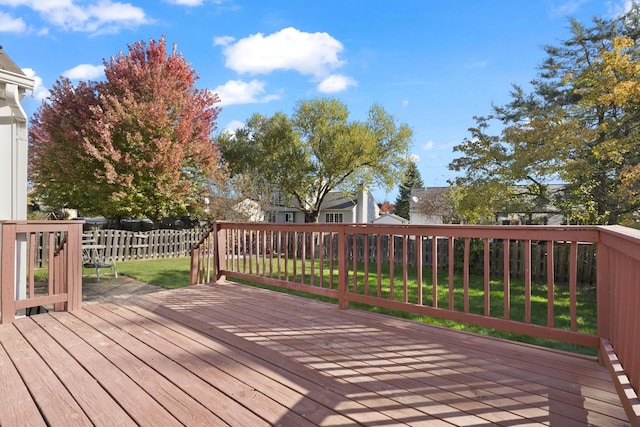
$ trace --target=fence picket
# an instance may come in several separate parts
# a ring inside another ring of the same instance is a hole
[[[111,258],[117,262],[125,261],[134,259],[163,258],[189,256],[191,249],[201,238],[207,230],[154,230],[146,232],[137,232],[107,229],[108,230],[92,230],[84,233],[84,240],[91,240],[93,244],[106,246],[104,254],[106,258]],[[48,248],[49,244],[43,233],[37,233],[35,239],[35,257],[34,264],[36,268],[46,267],[48,262]],[[56,236],[58,241],[60,236]]]

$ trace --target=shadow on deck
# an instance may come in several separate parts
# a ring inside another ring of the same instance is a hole
[[[397,425],[470,426],[501,425],[616,426],[629,424],[606,369],[591,359],[356,310],[339,310],[333,305],[232,283],[221,283],[146,294],[95,304],[85,304],[82,310],[35,315],[0,326],[0,425],[221,425],[244,426],[275,425],[362,425],[385,426]]]

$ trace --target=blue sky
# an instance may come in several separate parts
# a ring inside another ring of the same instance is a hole
[[[369,106],[378,102],[391,114],[414,129],[414,152],[425,186],[444,186],[453,175],[446,167],[454,157],[453,147],[469,135],[467,129],[474,125],[473,116],[489,114],[492,104],[507,103],[512,82],[526,87],[544,56],[542,46],[567,40],[570,16],[588,25],[594,16],[611,18],[628,7],[630,0],[473,0],[444,1],[426,0],[209,0],[0,0],[0,44],[17,65],[36,80],[38,86],[23,102],[29,117],[37,110],[52,84],[63,74],[74,81],[102,79],[102,61],[128,49],[127,45],[141,40],[158,39],[164,35],[169,45],[174,43],[201,76],[196,86],[216,91],[222,99],[222,111],[218,119],[218,130],[235,128],[256,112],[267,115],[280,111],[291,114],[297,100],[328,95],[342,100],[349,108],[352,119],[364,119]],[[377,201],[396,200],[396,188],[389,192],[374,190]]]

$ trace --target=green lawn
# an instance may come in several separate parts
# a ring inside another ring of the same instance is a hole
[[[183,257],[181,258],[171,258],[140,260],[126,261],[117,263],[118,274],[122,274],[133,278],[137,281],[144,283],[152,284],[167,289],[172,289],[184,287],[189,285],[190,271],[190,257]]]
[[[181,288],[189,285],[190,267],[190,257],[184,257],[180,258],[171,258],[127,261],[117,263],[117,270],[119,275],[126,275],[142,283],[152,284],[167,289]],[[47,268],[35,270],[35,281],[47,281]],[[83,268],[83,276],[90,276],[95,274],[95,269]],[[101,276],[109,277],[112,273],[112,269],[108,269],[101,270]]]

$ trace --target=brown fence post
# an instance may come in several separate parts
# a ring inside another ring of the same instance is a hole
[[[214,251],[214,256],[215,282],[223,282],[227,277],[222,273],[226,268],[226,230],[222,228],[218,222],[214,222],[213,227],[213,239],[215,239],[213,243]]]
[[[191,251],[190,279],[190,285],[194,285],[198,284],[199,280],[200,264],[200,250],[198,246],[194,246]]]
[[[339,309],[347,309],[349,305],[346,294],[347,294],[348,270],[347,263],[348,265],[348,243],[346,237],[346,226],[339,226],[338,235],[338,275],[339,279],[338,286],[338,305]]]
[[[16,224],[0,223],[0,260],[1,264],[0,271],[0,311],[0,324],[9,323],[13,321],[15,317],[15,252],[16,230]]]
[[[609,278],[611,274],[609,266],[609,248],[603,243],[599,242],[597,245],[597,282],[596,286],[597,296],[597,311],[598,333],[600,338],[610,339],[611,335],[610,330],[611,305],[610,298],[610,285]]]
[[[62,242],[59,249],[62,249],[56,254],[57,250],[55,242],[55,237],[53,232],[49,232],[48,247],[48,265],[50,276],[53,271],[52,285],[53,294],[59,294],[66,293],[69,295],[67,280],[66,275],[69,272],[66,270],[68,263],[68,258],[69,254],[65,247],[68,247],[68,243],[66,240]],[[66,302],[59,302],[54,304],[54,311],[66,311],[69,307],[69,297]]]
[[[77,224],[73,224],[69,226],[67,234],[67,240],[66,257],[67,265],[65,266],[66,270],[67,287],[68,297],[67,310],[70,311],[76,310],[81,308],[82,296],[82,233],[83,221]]]

